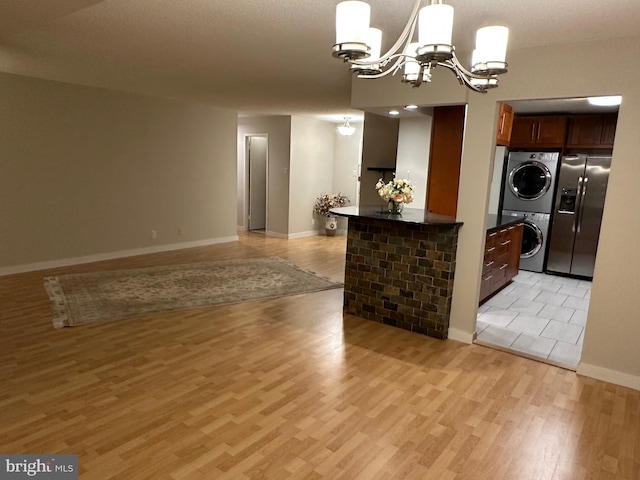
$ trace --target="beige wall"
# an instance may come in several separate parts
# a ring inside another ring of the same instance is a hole
[[[245,136],[252,134],[265,134],[268,138],[268,152],[267,223],[266,230],[269,235],[286,237],[288,233],[290,156],[291,133],[291,116],[263,116],[261,117],[242,117],[238,119],[238,129],[237,133],[238,149],[237,161],[238,165],[238,190],[237,221],[238,225],[245,228],[248,196],[245,163]]]
[[[423,115],[400,120],[396,165],[396,173],[398,177],[410,179],[414,187],[414,200],[410,207],[424,209],[426,204],[427,182],[429,167],[432,121],[433,117],[429,115]]]
[[[236,112],[197,104],[185,103],[0,73],[1,108],[0,132],[0,268],[20,266],[135,250],[154,249],[169,245],[234,239],[236,235],[235,216],[229,214],[224,199],[235,199],[235,184],[219,180],[236,176]],[[157,238],[151,239],[151,230],[156,230]]]
[[[327,122],[304,117],[292,117],[291,124],[291,164],[290,187],[289,236],[309,235],[319,229],[324,231],[324,223],[318,222],[319,218],[313,213],[313,206],[317,197],[323,193],[332,193],[334,142],[336,128],[334,124]]]
[[[640,149],[640,84],[636,81],[640,71],[640,64],[628,60],[640,58],[640,37],[588,44],[572,44],[508,52],[510,72],[502,78],[500,88],[485,94],[476,94],[458,85],[454,77],[449,74],[417,89],[411,89],[394,78],[376,81],[353,80],[352,107],[365,108],[370,104],[384,105],[460,103],[461,95],[466,96],[468,104],[458,204],[458,219],[465,223],[460,232],[450,331],[453,338],[470,341],[475,325],[486,212],[492,171],[496,122],[487,121],[497,118],[496,102],[501,100],[540,99],[615,94],[622,94],[623,100],[619,114],[611,170],[584,342],[582,359],[578,372],[640,389],[640,294],[640,260],[635,241],[640,235],[640,226],[635,211],[640,203],[640,189],[638,185],[638,153]]]

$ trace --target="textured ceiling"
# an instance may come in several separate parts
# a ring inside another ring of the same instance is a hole
[[[248,113],[339,115],[348,113],[350,100],[350,75],[344,65],[331,57],[330,50],[334,40],[334,11],[338,0],[260,0],[0,0],[0,71],[119,90],[202,101]],[[481,26],[498,23],[510,26],[510,49],[637,35],[640,29],[640,0],[616,0],[605,5],[601,0],[473,0],[449,0],[455,8],[454,43],[459,51],[472,49],[475,30]],[[373,26],[382,27],[385,36],[383,43],[388,47],[403,27],[413,2],[409,0],[370,0]]]

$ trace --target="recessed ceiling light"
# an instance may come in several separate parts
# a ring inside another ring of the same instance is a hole
[[[592,97],[588,97],[587,99],[591,105],[602,106],[616,106],[621,104],[622,97],[619,95],[614,96],[608,96]]]
[[[390,115],[395,116],[399,115],[399,111],[397,110],[391,110],[387,113]]]
[[[416,105],[406,105],[404,108],[407,110],[414,110],[418,109],[418,106]]]

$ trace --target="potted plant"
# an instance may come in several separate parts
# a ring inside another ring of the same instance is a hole
[[[320,214],[325,217],[325,232],[327,236],[334,236],[337,228],[337,220],[336,216],[330,213],[330,209],[335,208],[342,207],[348,204],[349,200],[347,196],[341,193],[332,193],[330,194],[323,194],[318,197],[314,205],[314,212]]]

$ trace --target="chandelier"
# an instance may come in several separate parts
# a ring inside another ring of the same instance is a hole
[[[429,4],[420,9],[422,0],[416,1],[406,26],[394,45],[385,54],[381,55],[382,30],[369,27],[370,15],[370,5],[363,1],[349,0],[338,4],[336,10],[336,43],[333,47],[333,56],[342,59],[351,65],[351,71],[361,78],[381,78],[403,70],[402,81],[416,87],[431,80],[432,70],[438,66],[444,67],[452,71],[460,83],[477,92],[486,93],[487,89],[498,87],[498,75],[507,73],[506,53],[509,28],[502,26],[492,26],[481,28],[476,32],[476,47],[472,54],[471,71],[466,70],[457,59],[452,41],[453,19],[454,9],[440,0],[428,0]],[[411,43],[418,25],[418,43]]]

